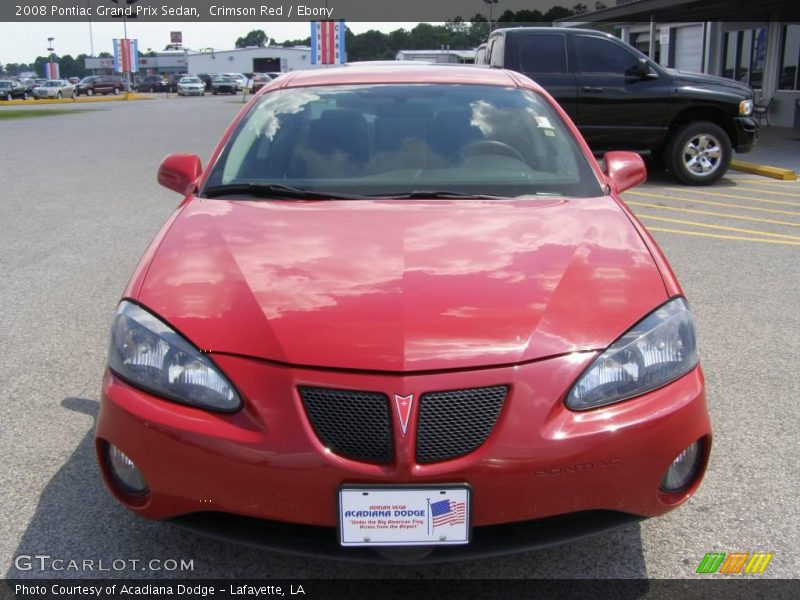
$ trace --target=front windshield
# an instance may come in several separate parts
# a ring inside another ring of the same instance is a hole
[[[49,81],[44,84],[46,88],[47,87],[60,87],[61,85],[61,83],[57,81]]]
[[[181,79],[181,83],[200,83],[200,80],[196,78],[190,77],[185,78]]]
[[[4,82],[0,81],[0,88],[11,88],[12,86],[11,82]]]
[[[585,197],[602,195],[601,186],[569,130],[542,97],[528,90],[493,86],[426,84],[394,84],[313,87],[279,90],[263,96],[241,122],[211,172],[205,190],[222,185],[277,184],[315,191],[355,195],[391,195],[426,191],[445,191],[463,194],[511,197],[539,194]]]

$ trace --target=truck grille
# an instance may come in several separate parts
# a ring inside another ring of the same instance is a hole
[[[505,385],[428,393],[422,394],[420,402],[416,446],[416,462],[421,463],[431,463],[452,459],[472,452],[485,442],[495,425],[503,405],[508,389]]]
[[[316,434],[322,443],[333,452],[342,456],[356,460],[383,464],[391,462],[393,458],[392,432],[388,397],[381,393],[342,390],[300,386],[299,390],[307,415]]]

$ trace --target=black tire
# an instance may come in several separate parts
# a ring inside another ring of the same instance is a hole
[[[113,90],[113,94],[115,95],[119,95],[120,93],[120,89],[116,87],[114,87]]]
[[[24,92],[22,98],[22,99],[27,101],[29,97],[27,92]]]
[[[62,94],[60,90],[58,93],[57,91],[57,95],[56,99],[60,100],[61,98],[62,100]]]
[[[87,96],[92,97],[90,96],[94,96],[94,91],[92,88],[88,88],[86,92]]]
[[[7,93],[5,97],[5,100],[10,102],[12,99],[12,95],[11,93]]]
[[[733,150],[729,136],[723,129],[714,123],[703,121],[696,121],[684,125],[674,132],[668,142],[664,156],[668,168],[679,181],[687,185],[709,185],[720,179],[728,170],[732,157]]]

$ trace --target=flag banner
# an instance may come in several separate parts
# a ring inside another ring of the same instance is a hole
[[[114,39],[114,71],[120,73],[135,73],[139,72],[138,40],[134,39]]]
[[[60,72],[59,63],[51,62],[45,64],[45,77],[52,80],[55,79],[60,79]]]
[[[311,21],[311,64],[315,65],[342,64],[346,63],[345,36],[346,29],[344,21]]]

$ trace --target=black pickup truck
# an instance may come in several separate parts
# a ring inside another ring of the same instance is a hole
[[[661,161],[683,183],[697,185],[711,184],[728,170],[733,151],[742,153],[751,150],[757,139],[758,123],[752,116],[754,96],[751,87],[732,80],[702,74],[686,73],[664,68],[612,35],[587,29],[537,27],[494,30],[490,36],[481,63],[522,73],[543,86],[561,105],[573,120],[592,149],[598,152],[611,149],[650,152],[656,161]]]

